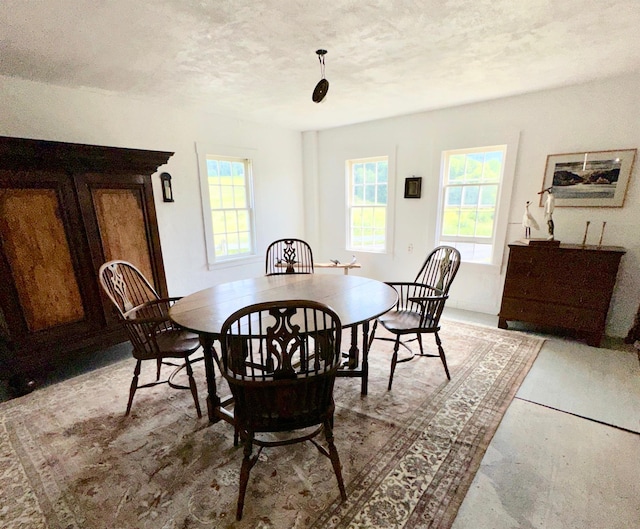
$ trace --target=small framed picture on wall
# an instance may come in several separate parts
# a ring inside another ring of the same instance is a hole
[[[404,198],[421,198],[421,183],[422,177],[410,177],[405,179]]]

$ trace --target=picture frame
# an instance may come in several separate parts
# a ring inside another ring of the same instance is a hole
[[[410,177],[405,179],[404,198],[421,198],[421,185],[422,177]]]
[[[623,205],[631,173],[634,165],[637,149],[623,149],[547,155],[542,191],[550,189],[554,196],[556,207],[622,207]],[[544,205],[545,192],[540,195],[540,206]]]

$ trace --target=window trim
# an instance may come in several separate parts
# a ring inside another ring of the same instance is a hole
[[[374,156],[356,157],[345,160],[345,194],[346,198],[345,203],[345,249],[350,252],[358,252],[370,254],[391,254],[393,247],[393,211],[395,180],[395,171],[392,170],[394,158],[392,154],[383,154]],[[357,163],[375,162],[384,160],[385,158],[387,162],[387,202],[386,206],[385,247],[382,249],[374,249],[356,248],[351,245],[351,211],[352,207],[360,207],[352,205],[351,201],[352,191],[352,166]]]
[[[201,210],[204,230],[205,246],[208,268],[224,268],[241,265],[258,260],[257,251],[256,218],[254,194],[254,161],[256,149],[240,148],[226,146],[208,145],[196,142],[196,151],[198,162],[198,172],[201,194]],[[248,162],[248,179],[247,188],[250,213],[251,237],[251,243],[252,249],[251,253],[237,256],[216,257],[211,212],[207,164],[207,157],[216,157],[220,159],[241,159]]]

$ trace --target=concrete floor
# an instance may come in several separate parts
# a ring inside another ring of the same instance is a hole
[[[583,343],[558,337],[543,335],[547,340],[504,417],[490,445],[451,529],[640,529],[640,366],[638,350],[618,344],[620,350],[589,347]],[[444,314],[447,318],[494,326],[498,319],[490,316],[450,309]]]

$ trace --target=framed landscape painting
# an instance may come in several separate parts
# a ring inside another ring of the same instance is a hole
[[[597,151],[548,155],[542,190],[551,189],[555,199],[555,206],[600,207],[622,207],[636,155],[636,149]],[[539,204],[543,207],[543,193]]]

